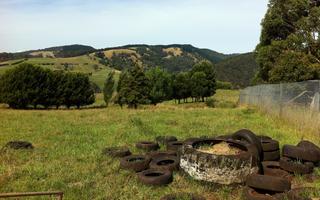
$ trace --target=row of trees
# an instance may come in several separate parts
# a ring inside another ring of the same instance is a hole
[[[205,101],[206,98],[215,94],[216,86],[216,82],[214,66],[210,62],[204,61],[193,66],[192,70],[175,74],[170,73],[165,70],[158,67],[149,69],[145,72],[142,67],[136,66],[128,70],[123,71],[120,76],[117,87],[115,86],[114,73],[110,73],[107,78],[104,87],[104,95],[106,103],[108,103],[112,97],[114,90],[116,90],[115,102],[121,106],[126,105],[130,108],[136,108],[140,104],[155,104],[168,100],[175,99],[180,103],[182,99],[185,103],[189,97],[194,101]]]
[[[256,49],[257,62],[259,65],[260,69],[256,77],[256,82],[269,82],[273,83],[286,82],[294,82],[320,78],[320,21],[320,4],[318,0],[270,0],[268,10],[262,23],[262,29],[260,42]]]
[[[95,102],[94,90],[87,75],[79,73],[65,73],[61,71],[53,71],[29,64],[22,64],[5,72],[5,74],[0,77],[0,102],[8,104],[11,108],[26,108],[31,105],[35,108],[40,105],[46,108],[53,106],[57,108],[63,105],[69,108],[72,106],[78,107],[91,104]]]

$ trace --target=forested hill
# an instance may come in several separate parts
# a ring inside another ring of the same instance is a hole
[[[100,49],[96,49],[92,47],[81,45],[72,45],[48,48],[17,53],[0,53],[0,63],[11,60],[41,58],[45,58],[46,62],[43,63],[48,63],[48,59],[75,58],[72,62],[76,62],[76,57],[81,57],[82,63],[84,58],[92,59],[96,58],[101,65],[119,70],[125,69],[137,64],[148,68],[158,66],[166,69],[171,72],[187,71],[196,63],[202,60],[208,60],[217,65],[217,76],[218,80],[227,81],[231,82],[235,85],[240,86],[245,86],[249,84],[249,80],[251,80],[256,69],[256,65],[251,54],[224,54],[208,49],[203,49],[197,48],[191,45],[182,45],[178,44],[166,45],[146,45],[128,45],[119,47]],[[85,55],[89,55],[86,57],[82,57]]]
[[[222,81],[226,81],[242,87],[250,85],[253,78],[257,72],[259,67],[258,66],[256,62],[254,57],[254,53],[244,53],[246,54],[242,54],[235,56],[231,57],[220,62],[216,64],[216,70],[218,79]]]

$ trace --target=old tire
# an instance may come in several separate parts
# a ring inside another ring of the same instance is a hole
[[[173,180],[173,176],[171,171],[166,170],[162,170],[148,169],[150,170],[141,171],[143,172],[138,173],[138,177],[139,181],[147,185],[152,185],[156,186],[165,185],[171,183]]]
[[[284,178],[271,176],[263,175],[253,174],[249,176],[248,175],[246,182],[247,186],[257,189],[258,189],[275,192],[286,192],[290,190],[291,188],[291,182]]]
[[[261,143],[258,138],[254,133],[249,130],[245,129],[242,129],[233,134],[232,138],[238,140],[244,140],[249,143],[256,146],[257,149],[259,153],[259,160],[262,161],[263,159],[263,152]]]
[[[182,149],[183,143],[182,141],[174,141],[172,142],[168,142],[166,146],[167,151],[173,151],[177,152],[180,151],[181,147]]]
[[[12,141],[8,142],[5,146],[5,147],[17,150],[20,149],[32,149],[34,148],[32,144],[32,143],[25,141]]]
[[[277,151],[263,152],[263,155],[264,161],[278,161],[280,158],[280,150],[275,150]]]
[[[143,141],[136,143],[136,148],[141,149],[147,151],[155,151],[159,149],[159,147],[158,143],[146,141]]]
[[[300,141],[297,146],[305,149],[311,149],[317,152],[318,156],[318,166],[320,166],[320,147],[309,141],[303,140],[304,141]]]
[[[147,153],[147,155],[151,160],[155,159],[159,157],[166,156],[177,156],[177,152],[173,151],[154,151]]]
[[[243,143],[235,141],[228,141],[212,139],[205,140],[199,140],[192,143],[192,145],[184,145],[181,150],[180,163],[180,168],[189,175],[195,179],[210,182],[218,183],[227,185],[235,183],[243,183],[247,175],[258,172],[257,164],[255,156],[249,151],[250,147],[255,148],[251,145],[244,145]],[[230,146],[238,148],[243,151],[236,155],[217,155],[198,151],[198,147],[204,145],[214,145],[222,142],[227,142]]]
[[[146,156],[140,155],[132,155],[124,157],[120,160],[120,168],[127,170],[138,172],[142,171],[148,168],[149,166],[150,160],[151,159]]]
[[[130,150],[126,147],[107,147],[109,148],[105,148],[102,152],[103,155],[107,155],[111,157],[123,157],[131,155],[131,154]]]
[[[204,200],[206,199],[202,196],[196,194],[190,193],[177,193],[175,194],[169,194],[164,196],[159,199],[162,200],[181,200],[185,199],[190,200]]]
[[[268,136],[263,135],[259,135],[257,136],[260,141],[263,140],[272,140],[272,138]]]
[[[152,160],[149,165],[150,169],[165,170],[174,171],[179,169],[179,162],[180,162],[178,157],[176,156],[161,156]]]
[[[319,161],[319,157],[317,151],[313,149],[309,149],[295,146],[291,145],[284,145],[283,148],[283,156],[293,158],[299,160],[314,162],[318,162]]]
[[[264,175],[272,176],[285,178],[289,180],[290,181],[292,180],[292,176],[286,171],[282,169],[281,170],[280,163],[276,161],[264,161],[266,162],[262,162],[263,167]]]
[[[261,142],[263,151],[266,152],[274,151],[279,150],[279,142],[275,140],[267,139],[262,139]]]
[[[265,191],[261,192],[252,188],[248,187],[245,187],[244,190],[244,196],[245,200],[280,200],[284,199],[285,195],[284,193],[280,193],[273,195],[267,195]]]
[[[312,162],[310,162],[300,163],[293,159],[287,157],[284,157],[280,158],[280,167],[286,171],[293,173],[304,174],[309,174],[313,172],[314,166]]]
[[[157,138],[156,136],[156,140],[155,138],[156,142],[157,142],[164,145],[168,143],[169,142],[177,141],[177,138],[174,136],[158,136]]]

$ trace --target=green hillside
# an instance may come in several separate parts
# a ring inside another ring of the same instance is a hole
[[[99,58],[89,55],[84,55],[82,56],[73,57],[65,58],[51,58],[53,57],[45,58],[34,58],[22,59],[12,60],[0,63],[0,74],[3,74],[6,70],[19,64],[25,62],[37,65],[53,70],[59,70],[75,72],[79,72],[88,74],[91,80],[95,83],[101,88],[102,88],[106,76],[111,69],[103,64],[99,63]]]
[[[0,74],[9,68],[24,62],[31,63],[55,70],[61,70],[88,73],[92,81],[102,87],[104,79],[110,69],[115,69],[119,72],[124,69],[129,68],[137,64],[146,68],[159,66],[171,72],[177,72],[190,70],[192,66],[200,61],[205,60],[212,61],[217,67],[217,76],[218,80],[227,81],[231,82],[236,86],[247,86],[255,73],[257,67],[252,54],[234,54],[228,55],[207,49],[196,48],[191,45],[184,45],[175,44],[171,45],[128,45],[124,46],[97,50],[92,47],[80,45],[72,45],[35,50],[18,53],[0,53]]]

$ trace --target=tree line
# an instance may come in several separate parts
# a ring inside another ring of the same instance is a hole
[[[214,67],[212,63],[205,61],[199,63],[194,65],[190,71],[175,73],[171,73],[159,67],[151,68],[146,71],[141,67],[137,65],[122,72],[117,85],[114,77],[114,72],[110,72],[105,82],[103,92],[106,103],[108,104],[112,98],[112,94],[116,91],[116,95],[113,102],[121,106],[126,105],[130,108],[136,108],[140,104],[153,104],[155,105],[161,102],[174,99],[177,103],[186,102],[190,99],[193,101],[204,101],[209,97],[215,94],[216,86],[216,76]]]
[[[94,103],[95,99],[94,90],[87,75],[79,73],[67,73],[60,71],[53,71],[26,63],[25,63],[6,71],[0,78],[0,102],[8,104],[12,108],[23,109],[31,106],[35,108],[40,105],[46,108],[54,106],[58,109],[61,106],[65,106],[69,108],[75,105],[78,109],[82,106]]]

